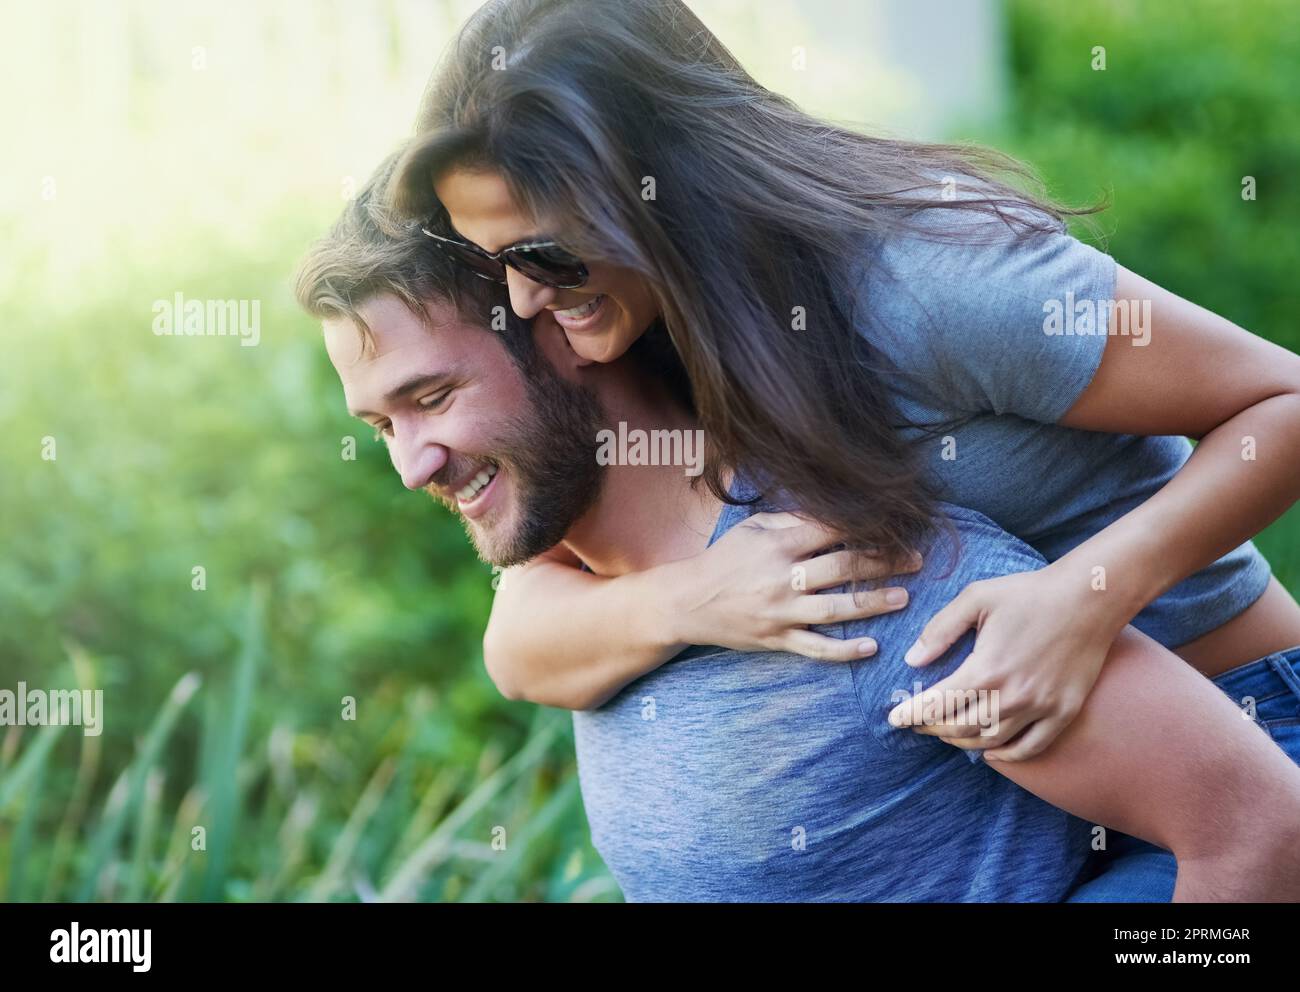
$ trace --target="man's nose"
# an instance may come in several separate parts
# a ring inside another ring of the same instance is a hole
[[[428,486],[432,477],[446,465],[449,458],[448,450],[444,445],[433,443],[417,434],[404,437],[396,429],[389,446],[391,459],[405,487],[411,490],[420,490]]]
[[[520,319],[530,319],[555,299],[557,291],[553,288],[541,284],[529,279],[515,269],[507,267],[507,284],[512,307]]]

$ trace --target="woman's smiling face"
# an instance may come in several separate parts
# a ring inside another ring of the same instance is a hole
[[[584,260],[590,276],[583,286],[576,289],[558,289],[537,283],[511,267],[505,267],[511,306],[520,318],[530,319],[545,309],[564,330],[573,349],[581,358],[604,363],[618,359],[658,316],[658,309],[648,283],[632,269]],[[453,168],[437,179],[434,187],[457,235],[491,253],[519,243],[550,238],[550,232],[537,230],[531,218],[517,205],[503,177],[495,171]]]

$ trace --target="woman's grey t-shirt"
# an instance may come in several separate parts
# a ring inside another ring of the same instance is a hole
[[[878,354],[906,435],[917,441],[923,463],[944,500],[980,511],[1054,562],[1161,489],[1191,455],[1192,445],[1185,437],[1123,435],[1066,428],[1057,423],[1093,379],[1110,335],[1125,347],[1145,347],[1151,330],[1139,303],[1126,314],[1111,312],[1118,268],[1112,258],[1061,230],[1018,237],[1011,226],[986,212],[934,208],[917,214],[918,233],[880,235],[868,240],[855,276],[854,323]],[[1271,575],[1267,562],[1249,541],[1170,589],[1138,614],[1132,624],[1169,648],[1189,642],[1239,614],[1263,593]],[[941,228],[958,230],[974,243],[937,240],[931,233]]]

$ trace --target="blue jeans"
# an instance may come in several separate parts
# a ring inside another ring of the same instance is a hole
[[[1169,902],[1172,898],[1176,875],[1175,857],[1166,850],[1131,836],[1110,831],[1107,851],[1095,854],[1080,876],[1080,882],[1067,898],[1066,902]],[[1256,719],[1287,754],[1300,765],[1300,650],[1299,646],[1282,652],[1278,652],[1230,670],[1212,680],[1241,708],[1246,697],[1254,698]]]

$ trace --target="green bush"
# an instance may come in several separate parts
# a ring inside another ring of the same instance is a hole
[[[1284,0],[1242,4],[1213,0],[1168,4],[1099,0],[1082,3],[1012,0],[1009,6],[1012,99],[1004,132],[974,135],[1034,164],[1054,194],[1074,205],[1090,204],[1105,195],[1112,205],[1096,218],[1109,251],[1126,267],[1280,345],[1299,352],[1300,267],[1300,100],[1300,62],[1295,53],[1300,33],[1300,5]],[[1293,591],[1300,587],[1300,511],[1292,510],[1257,539],[1281,581]],[[1106,69],[1093,70],[1094,46],[1105,48]],[[1243,179],[1255,178],[1255,200],[1243,199]]]

